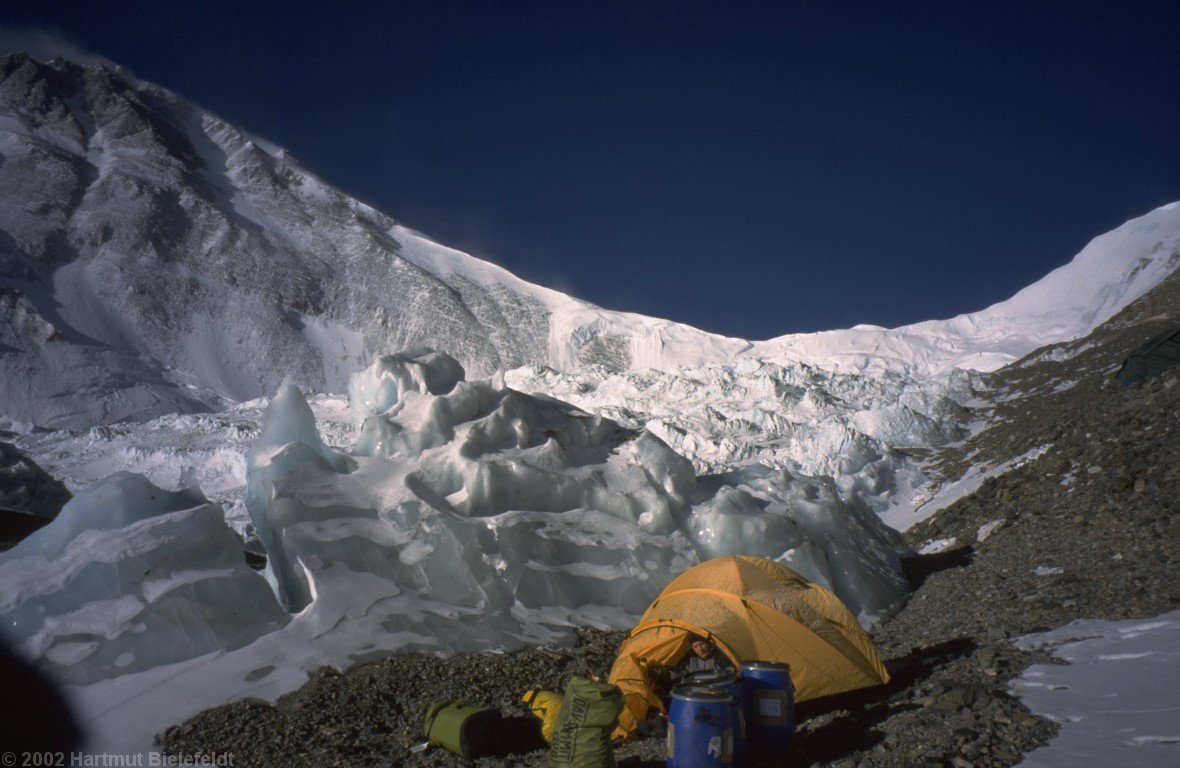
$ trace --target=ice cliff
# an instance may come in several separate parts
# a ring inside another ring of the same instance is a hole
[[[572,624],[627,627],[675,574],[709,556],[742,552],[775,558],[836,591],[849,607],[866,618],[887,611],[906,591],[897,563],[906,546],[855,494],[844,493],[831,478],[750,463],[725,477],[696,475],[692,464],[649,430],[626,427],[556,399],[514,391],[499,378],[469,381],[453,357],[416,348],[380,358],[349,382],[355,439],[350,450],[331,449],[321,440],[314,415],[298,388],[285,382],[267,407],[258,439],[247,455],[246,507],[269,558],[267,581],[244,565],[241,540],[225,525],[221,510],[194,491],[164,491],[137,475],[119,474],[76,496],[53,523],[0,557],[0,618],[23,650],[67,681],[85,683],[261,642],[273,634],[311,632],[319,640],[308,658],[354,661],[382,650],[473,650],[560,639]]]
[[[138,475],[120,473],[68,502],[54,521],[0,557],[0,621],[5,639],[50,670],[59,681],[80,684],[165,665],[215,651],[232,650],[282,626],[288,619],[264,581],[245,565],[239,540],[226,525],[222,510],[195,491],[169,492],[154,486]]]
[[[854,611],[879,616],[905,592],[896,562],[905,545],[858,498],[841,494],[832,479],[751,464],[734,476],[732,486],[696,476],[691,464],[650,431],[625,427],[551,398],[517,392],[498,379],[466,381],[454,360],[437,352],[415,351],[381,358],[351,379],[350,395],[358,436],[348,455],[326,449],[316,433],[312,413],[294,387],[286,384],[266,412],[261,440],[250,453],[247,506],[259,536],[271,556],[280,595],[288,609],[299,610],[314,599],[316,569],[334,562],[381,577],[423,598],[488,613],[597,605],[633,615],[641,612],[672,575],[705,557],[752,551],[782,560],[806,575],[837,590]]]

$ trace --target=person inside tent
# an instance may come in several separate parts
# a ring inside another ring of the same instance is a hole
[[[734,670],[734,665],[728,656],[717,648],[711,639],[693,633],[689,638],[689,649],[683,659],[673,667],[653,665],[647,670],[652,692],[660,699],[666,711],[671,701],[671,690],[688,676],[697,672],[729,671]],[[643,736],[664,736],[666,724],[662,712],[653,709],[649,714],[649,720],[637,724],[637,730]]]
[[[674,670],[676,679],[680,680],[693,673],[708,671],[726,671],[735,669],[732,661],[722,652],[718,649],[711,639],[693,634],[690,641],[690,651]]]
[[[667,703],[671,688],[693,673],[702,672],[734,670],[734,664],[709,638],[694,634],[689,638],[689,651],[675,667],[653,666],[649,669],[649,677],[658,696]]]

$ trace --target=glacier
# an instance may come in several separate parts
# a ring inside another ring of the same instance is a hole
[[[80,492],[51,524],[0,556],[1,620],[20,649],[84,701],[110,684],[129,691],[195,663],[225,670],[217,696],[237,696],[266,685],[290,686],[324,663],[346,665],[391,652],[511,649],[526,643],[569,643],[573,624],[626,628],[677,572],[716,554],[755,551],[780,560],[831,588],[867,621],[890,609],[906,592],[897,559],[908,551],[898,533],[883,525],[866,502],[839,490],[833,479],[749,462],[727,473],[697,474],[693,464],[645,428],[628,427],[546,395],[525,394],[506,385],[503,375],[470,382],[452,357],[420,348],[381,357],[349,382],[353,446],[325,445],[307,400],[289,381],[270,399],[245,460],[245,501],[251,528],[268,552],[267,573],[254,573],[244,564],[242,539],[195,487],[164,491],[139,474],[118,473]],[[95,715],[89,726],[101,729],[106,715]],[[185,471],[177,483],[198,477]]]
[[[345,666],[397,650],[466,651],[569,642],[572,626],[628,627],[675,574],[712,555],[754,551],[779,560],[831,588],[866,621],[889,610],[907,591],[897,561],[908,550],[897,532],[883,525],[867,503],[840,490],[834,479],[748,462],[726,474],[697,474],[692,463],[647,429],[629,427],[551,397],[516,391],[501,376],[470,381],[453,357],[415,348],[379,358],[350,381],[352,446],[325,445],[308,401],[294,384],[286,381],[267,405],[245,462],[247,525],[268,552],[265,575],[245,566],[242,539],[197,489],[164,490],[137,474],[118,473],[80,492],[51,524],[0,556],[0,620],[18,649],[85,701],[109,685],[132,690],[197,663],[223,678],[218,697],[243,695],[262,686],[288,687],[325,663]],[[142,707],[156,694],[141,689],[127,706]],[[95,715],[89,724],[100,728],[107,715]]]
[[[640,614],[674,574],[707,557],[753,551],[778,559],[837,592],[854,610],[870,618],[887,612],[907,591],[897,561],[909,548],[856,496],[841,495],[833,480],[752,464],[724,481],[696,476],[691,463],[646,429],[628,428],[546,396],[528,395],[506,386],[501,377],[466,382],[455,359],[434,351],[420,350],[382,357],[350,380],[349,391],[358,437],[349,453],[327,449],[316,431],[313,413],[294,384],[284,384],[265,412],[261,438],[249,454],[246,507],[267,553],[280,598],[287,610],[298,611],[313,603],[318,570],[337,563],[384,579],[420,597],[493,616],[520,610],[598,606],[633,615]]]

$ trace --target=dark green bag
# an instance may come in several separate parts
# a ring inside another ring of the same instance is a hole
[[[611,735],[618,723],[618,719],[624,705],[623,694],[617,686],[576,676],[569,684],[554,728],[549,757],[549,768],[615,768],[616,764],[611,743]]]
[[[428,710],[424,724],[424,735],[431,744],[443,747],[467,759],[494,755],[499,749],[501,716],[498,710],[477,707],[458,701],[444,701],[436,703]]]

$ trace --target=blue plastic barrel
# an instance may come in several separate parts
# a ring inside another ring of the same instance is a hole
[[[734,751],[735,720],[734,715],[736,700],[733,695],[719,688],[683,684],[672,688],[667,727],[667,768],[732,768],[736,767]]]
[[[723,690],[734,697],[734,719],[736,727],[734,738],[734,765],[739,766],[744,764],[747,747],[748,725],[745,713],[747,706],[744,689],[740,684],[736,671],[731,669],[700,671],[686,675],[682,683],[687,685],[713,687]]]
[[[745,691],[743,701],[746,709],[747,735],[747,751],[752,758],[761,759],[771,756],[781,757],[791,740],[795,728],[794,717],[794,690],[789,665],[785,663],[764,661],[749,661],[741,663],[741,684]]]

